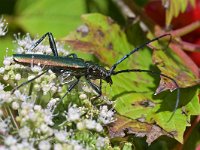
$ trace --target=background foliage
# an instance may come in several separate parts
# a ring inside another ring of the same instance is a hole
[[[1,0],[0,12],[8,23],[8,34],[4,37],[0,38],[0,48],[1,52],[0,61],[1,65],[5,55],[11,55],[14,48],[12,42],[14,38],[13,34],[19,32],[22,34],[30,33],[33,37],[42,35],[47,32],[52,32],[56,39],[66,42],[71,45],[73,50],[77,50],[79,56],[99,63],[103,65],[110,66],[125,54],[129,52],[132,48],[141,44],[147,40],[146,31],[142,29],[138,20],[142,20],[153,34],[155,34],[154,25],[148,18],[142,16],[143,7],[148,3],[148,0],[123,0],[124,4],[132,7],[135,11],[136,16],[140,15],[141,18],[132,18],[132,13],[125,13],[124,6],[118,3],[114,0],[79,0],[67,1],[63,0],[59,1],[49,0]],[[182,106],[177,111],[177,115],[172,119],[173,124],[165,124],[172,113],[167,110],[173,110],[176,93],[172,93],[167,91],[159,95],[158,97],[152,96],[156,89],[159,83],[159,77],[153,77],[151,74],[133,75],[131,80],[127,75],[120,75],[119,78],[114,78],[114,84],[112,89],[113,95],[107,95],[114,100],[117,100],[116,107],[117,112],[122,116],[118,116],[118,121],[128,122],[125,126],[120,126],[116,122],[114,127],[108,130],[116,133],[116,130],[124,133],[127,126],[135,131],[136,135],[140,133],[142,127],[146,128],[145,134],[148,138],[148,127],[153,125],[152,118],[161,128],[161,134],[166,135],[173,131],[178,133],[172,134],[176,140],[166,136],[162,136],[156,140],[153,138],[149,147],[146,138],[137,137],[130,134],[122,140],[132,142],[136,149],[175,149],[180,147],[178,142],[183,142],[185,137],[183,135],[190,119],[191,115],[198,115],[200,110],[198,102],[198,85],[199,80],[195,73],[186,67],[186,61],[184,62],[174,52],[167,48],[165,54],[161,51],[156,51],[152,54],[147,48],[133,56],[125,63],[121,65],[118,69],[129,68],[143,68],[158,71],[158,67],[165,74],[174,76],[182,87],[186,89],[181,90],[182,94],[181,99],[187,97],[187,100],[181,102],[181,106],[183,105],[188,115],[183,115]],[[184,11],[190,3],[194,6],[194,0],[189,0],[185,2],[166,0],[162,3],[169,3],[169,8],[166,14],[166,20],[165,24],[168,28],[173,17]],[[185,149],[195,149],[195,145],[200,142],[199,127],[199,123],[193,130],[189,137],[182,148]],[[105,37],[100,38],[100,36],[88,35],[85,37],[81,37],[80,32],[77,32],[77,28],[82,24],[86,24],[93,33],[101,29]],[[110,26],[105,20],[103,16],[97,14],[81,16],[87,13],[92,13],[96,12],[109,16],[121,26],[115,24]],[[92,47],[76,47],[72,41],[78,39],[79,42],[87,42],[92,43]],[[139,105],[144,100],[148,100],[156,106],[152,109],[150,106],[144,107]],[[177,72],[181,72],[181,69],[188,73],[183,77],[174,75]],[[141,119],[142,114],[146,116],[145,125],[140,121],[131,119]],[[118,137],[113,134],[114,142],[121,141],[121,137]],[[113,52],[109,51],[108,42],[111,42]],[[153,63],[158,62],[164,59],[164,63],[157,63],[157,68]],[[133,125],[140,125],[139,129]],[[169,71],[170,66],[175,67]],[[163,45],[157,45],[160,49]],[[125,96],[120,97],[123,92]],[[167,66],[166,70],[163,65]],[[143,94],[144,90],[147,94]],[[164,47],[165,47],[167,42],[165,42]]]

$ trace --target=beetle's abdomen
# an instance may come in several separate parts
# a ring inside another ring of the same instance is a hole
[[[69,69],[73,70],[80,69],[84,69],[86,68],[86,64],[85,64],[84,60],[80,59],[81,58],[61,57],[53,56],[49,55],[35,54],[14,54],[13,57],[14,61],[21,64],[26,65],[32,65],[30,64],[37,65],[41,65],[47,67],[55,67],[55,68],[68,70]]]

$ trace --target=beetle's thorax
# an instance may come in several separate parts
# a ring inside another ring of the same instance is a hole
[[[92,62],[88,61],[86,62],[87,68],[87,77],[90,79],[102,79],[106,81],[108,83],[112,84],[112,81],[109,70],[107,70],[103,67],[98,65],[99,64],[95,64]]]

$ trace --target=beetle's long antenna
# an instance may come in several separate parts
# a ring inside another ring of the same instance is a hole
[[[111,67],[110,71],[110,75],[114,73],[111,73],[114,71],[118,64],[119,64],[126,59],[131,55],[137,51],[143,48],[149,44],[162,38],[167,36],[171,36],[170,37],[169,43],[170,42],[172,38],[171,34],[166,34],[162,35],[151,40],[150,40],[143,44],[138,47],[137,47],[131,51],[131,52],[127,54],[119,60]]]
[[[116,75],[121,73],[136,72],[145,72],[153,74],[159,75],[166,78],[170,79],[175,85],[177,90],[177,94],[176,103],[174,108],[173,113],[170,118],[169,120],[171,120],[171,119],[174,115],[178,107],[180,99],[180,88],[177,82],[172,78],[164,74],[149,70],[137,69],[125,69],[127,70],[122,70],[114,72],[115,71],[113,71],[112,75]]]

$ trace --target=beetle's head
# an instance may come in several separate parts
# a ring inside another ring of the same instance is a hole
[[[108,74],[105,78],[104,80],[111,85],[113,84],[113,82],[111,76]]]

